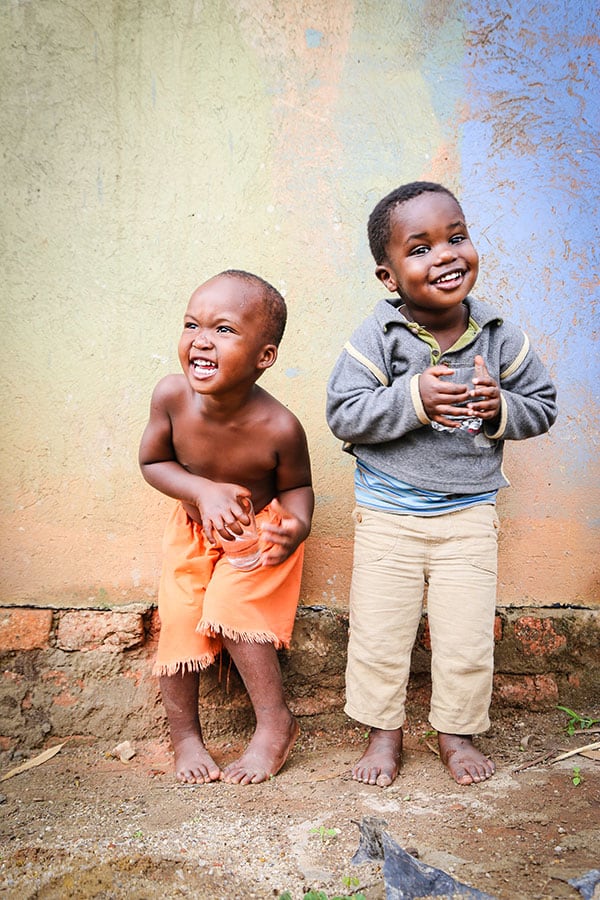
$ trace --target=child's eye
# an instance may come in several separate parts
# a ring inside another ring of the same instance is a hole
[[[224,325],[221,325],[216,328],[217,333],[230,333],[232,332],[232,328],[228,326]]]
[[[466,236],[462,234],[457,234],[450,238],[449,243],[454,244],[459,243],[465,240],[466,240]]]
[[[195,323],[191,322],[185,322],[184,325],[184,329],[188,330],[192,330],[196,328],[197,327]]]
[[[415,256],[422,255],[428,251],[430,248],[424,245],[419,246],[414,248],[410,251],[410,256]]]

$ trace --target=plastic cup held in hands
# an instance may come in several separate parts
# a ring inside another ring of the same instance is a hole
[[[455,368],[453,374],[441,376],[443,380],[450,381],[457,384],[462,384],[466,385],[468,390],[473,390],[477,387],[472,383],[474,378],[480,375],[478,367],[470,366],[461,366]],[[481,430],[482,424],[482,419],[477,416],[466,414],[464,416],[452,415],[446,415],[447,419],[460,422],[460,431],[465,431],[471,434],[477,434]],[[464,407],[477,401],[477,397],[470,397],[466,400],[451,404],[458,407]],[[453,432],[453,429],[435,422],[431,423],[435,430]]]
[[[252,502],[247,498],[242,498],[240,502],[249,521],[247,525],[237,519],[236,526],[242,530],[239,534],[230,528],[225,529],[228,536],[218,535],[219,543],[223,550],[225,558],[236,569],[247,571],[259,566],[261,554],[258,534]]]
[[[456,367],[452,375],[446,375],[442,376],[443,380],[452,382],[457,384],[466,385],[469,391],[473,390],[477,387],[473,383],[473,379],[479,374],[474,366],[461,367]],[[460,407],[465,406],[476,401],[477,397],[470,397],[466,400],[452,404]]]

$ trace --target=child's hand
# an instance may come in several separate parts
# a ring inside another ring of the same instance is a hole
[[[451,428],[460,428],[461,422],[454,419],[448,419],[447,416],[454,416],[465,417],[467,408],[455,405],[468,400],[471,392],[464,386],[450,381],[443,377],[452,374],[454,370],[445,365],[437,365],[426,369],[419,377],[419,389],[424,408],[430,420]]]
[[[431,420],[448,427],[459,428],[462,420],[445,418],[449,416],[476,416],[485,420],[492,420],[498,416],[500,408],[500,391],[497,384],[491,377],[482,357],[478,355],[474,359],[475,375],[472,389],[447,380],[443,377],[449,375],[453,370],[444,365],[432,366],[419,376],[419,388],[424,408]],[[467,403],[463,406],[456,406],[461,403]]]
[[[303,523],[294,515],[282,507],[278,499],[274,498],[271,505],[280,518],[280,523],[267,523],[261,524],[260,529],[264,544],[261,560],[261,566],[274,566],[280,564],[292,554],[306,536],[306,529]]]
[[[203,479],[201,492],[195,501],[201,518],[203,530],[208,540],[213,544],[217,539],[216,534],[220,533],[226,538],[228,530],[240,533],[241,529],[235,526],[238,520],[248,525],[249,519],[244,504],[244,498],[251,498],[251,492],[246,487],[236,484],[213,482]]]
[[[468,403],[467,408],[469,413],[487,421],[497,418],[500,411],[500,390],[498,385],[490,375],[487,369],[484,359],[479,355],[474,358],[475,374],[473,381],[475,389],[469,393],[475,399]]]

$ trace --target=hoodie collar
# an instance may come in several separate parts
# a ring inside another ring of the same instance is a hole
[[[392,325],[401,325],[412,331],[417,323],[413,323],[406,319],[400,311],[401,302],[399,298],[392,299],[384,298],[377,303],[373,314],[384,332]],[[465,298],[464,302],[469,311],[469,317],[473,319],[480,329],[489,324],[501,324],[503,320],[498,311],[484,301],[479,301],[469,295]]]

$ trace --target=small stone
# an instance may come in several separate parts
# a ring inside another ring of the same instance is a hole
[[[129,741],[124,741],[119,744],[111,751],[111,755],[123,762],[129,762],[136,754],[136,752]]]

